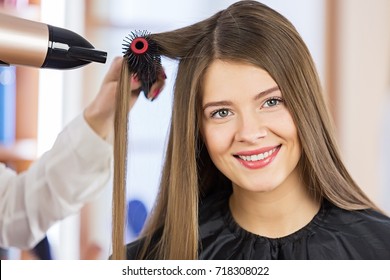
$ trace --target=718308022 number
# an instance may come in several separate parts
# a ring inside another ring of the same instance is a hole
[[[216,275],[269,275],[269,268],[267,267],[215,267],[217,270]]]

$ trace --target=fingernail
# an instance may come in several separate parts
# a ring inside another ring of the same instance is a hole
[[[161,91],[161,89],[159,88],[154,91],[152,96],[150,100],[152,101],[155,100]]]
[[[164,71],[162,71],[160,75],[161,78],[165,80],[166,78],[167,80],[167,77]]]

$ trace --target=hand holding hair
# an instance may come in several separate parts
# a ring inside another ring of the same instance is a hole
[[[117,56],[112,62],[110,67],[103,80],[102,84],[98,93],[94,100],[87,106],[84,112],[84,117],[93,130],[100,136],[105,139],[110,134],[113,129],[114,116],[115,110],[115,103],[117,90],[123,58]],[[141,84],[134,74],[133,74],[128,78],[131,79],[131,86],[129,90],[130,97],[129,104],[129,110],[133,107],[138,97],[141,90]],[[162,89],[165,83],[165,75],[158,78],[152,86],[150,92],[153,93]]]

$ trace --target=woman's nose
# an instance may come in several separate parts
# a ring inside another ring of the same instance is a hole
[[[258,115],[254,113],[255,114],[250,114],[242,115],[239,119],[237,123],[237,127],[235,139],[236,141],[243,142],[251,143],[252,144],[263,138],[267,135],[267,131],[266,127],[259,119]]]

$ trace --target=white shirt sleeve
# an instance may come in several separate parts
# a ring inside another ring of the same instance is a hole
[[[89,126],[81,114],[63,129],[57,138],[51,150],[45,153],[40,159],[33,163],[27,171],[17,174],[0,163],[0,247],[17,247],[23,249],[32,247],[43,238],[46,232],[52,224],[80,210],[85,203],[95,198],[111,180],[112,162],[113,149],[111,145],[98,136]]]

